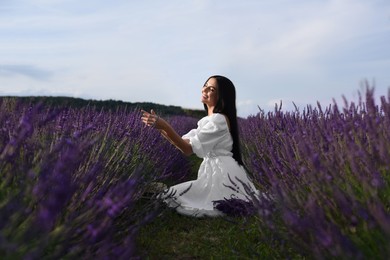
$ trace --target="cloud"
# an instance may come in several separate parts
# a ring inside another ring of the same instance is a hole
[[[35,66],[31,65],[17,64],[19,65],[0,65],[0,77],[6,77],[23,76],[28,77],[32,79],[39,80],[48,80],[53,74],[51,71],[39,68]]]
[[[385,1],[344,0],[312,1],[303,0],[295,1],[225,1],[221,3],[207,0],[190,2],[174,0],[149,2],[120,0],[113,2],[106,1],[46,0],[29,1],[23,0],[4,0],[7,4],[5,8],[0,7],[0,65],[0,84],[10,89],[52,91],[46,93],[66,93],[101,99],[121,99],[127,101],[145,101],[199,108],[199,89],[205,79],[212,74],[221,74],[230,77],[237,88],[238,111],[258,111],[257,106],[274,108],[274,102],[268,107],[268,102],[276,97],[289,97],[283,103],[283,108],[293,101],[297,104],[311,103],[351,93],[366,76],[375,78],[387,88],[390,83],[387,69],[390,64],[387,43],[389,39],[389,4]]]
[[[257,19],[259,28],[258,32],[252,31],[248,31],[244,33],[245,37],[236,40],[239,47],[235,49],[234,60],[243,63],[249,63],[261,65],[263,73],[271,73],[273,74],[287,71],[294,72],[312,70],[313,67],[318,68],[321,57],[325,57],[342,46],[352,44],[349,40],[363,33],[362,28],[366,26],[367,18],[365,18],[367,14],[366,5],[346,3],[346,1],[322,1],[308,4],[308,2],[298,3],[293,7],[281,9],[275,17],[267,17],[267,20],[252,18],[255,22]],[[248,30],[248,28],[244,28],[241,30]]]

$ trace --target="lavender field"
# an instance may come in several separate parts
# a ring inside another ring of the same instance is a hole
[[[165,212],[157,201],[142,199],[151,182],[177,183],[189,178],[194,169],[192,161],[179,153],[153,129],[141,126],[139,110],[119,109],[115,111],[97,110],[92,107],[78,108],[54,108],[42,105],[21,104],[17,98],[0,98],[0,257],[13,259],[104,258],[126,259],[147,254],[139,248],[137,241],[141,229],[154,221]],[[243,158],[249,172],[258,188],[265,195],[255,198],[249,216],[238,217],[251,219],[251,233],[258,237],[257,242],[284,251],[279,254],[289,258],[289,251],[308,259],[340,258],[345,259],[385,259],[390,257],[390,97],[381,97],[381,104],[375,104],[373,89],[368,88],[359,101],[344,104],[301,108],[291,112],[284,112],[277,106],[273,112],[261,112],[240,121]],[[181,135],[196,126],[197,119],[187,116],[172,116],[168,119]],[[262,254],[255,250],[250,257]],[[238,218],[227,216],[228,220]]]

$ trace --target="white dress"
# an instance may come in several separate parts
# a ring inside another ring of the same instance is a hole
[[[199,217],[206,216],[222,216],[222,212],[214,208],[214,201],[227,199],[236,198],[248,201],[250,197],[246,192],[241,182],[245,183],[252,191],[257,193],[252,183],[248,178],[244,168],[238,164],[232,156],[232,149],[233,141],[224,115],[216,113],[201,119],[198,123],[198,128],[192,130],[183,136],[184,139],[189,139],[193,152],[199,157],[204,159],[200,166],[196,180],[184,182],[171,187],[162,194],[161,196],[169,207],[174,207],[181,214]]]

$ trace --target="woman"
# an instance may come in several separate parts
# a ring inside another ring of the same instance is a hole
[[[220,216],[224,214],[213,206],[215,201],[227,199],[241,199],[247,201],[256,191],[252,183],[248,178],[244,169],[240,151],[235,99],[236,97],[234,84],[227,78],[219,75],[209,77],[202,89],[201,100],[208,115],[198,122],[198,127],[192,130],[183,136],[179,136],[169,123],[157,116],[153,110],[149,113],[143,110],[142,121],[148,126],[154,127],[160,131],[162,135],[186,155],[190,155],[194,153],[203,160],[198,172],[198,176],[196,180],[181,183],[171,187],[159,196],[171,207],[175,207],[179,213],[198,217],[205,216]]]

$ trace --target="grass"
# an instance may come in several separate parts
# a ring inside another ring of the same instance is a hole
[[[141,228],[137,241],[138,254],[144,259],[278,259],[282,258],[303,259],[298,253],[292,251],[288,246],[276,241],[275,242],[265,241],[271,239],[272,235],[267,236],[265,231],[259,233],[258,217],[254,216],[247,218],[209,218],[211,217],[198,218],[190,217],[181,215],[163,205],[163,209],[159,216],[150,223]],[[190,179],[196,179],[198,169],[202,160],[194,156],[189,157],[192,171]],[[150,201],[141,200],[137,206],[140,207],[147,205]],[[167,180],[168,186],[176,184],[173,180]]]
[[[242,247],[244,243],[236,243],[244,237],[247,240],[251,240],[249,236],[245,236],[245,232],[241,230],[238,226],[220,218],[200,218],[200,219],[182,216],[170,210],[160,215],[154,222],[144,227],[141,231],[138,242],[142,251],[141,254],[151,259],[188,259],[223,258],[234,256],[234,252],[239,253],[246,250]],[[254,244],[258,241],[253,240]],[[247,256],[249,252],[245,252]]]
[[[270,247],[264,240],[271,237],[262,237],[258,229],[257,221],[257,217],[243,218],[196,218],[184,216],[177,213],[174,210],[166,209],[151,223],[142,228],[138,237],[138,244],[139,254],[146,259],[278,259],[282,258],[303,259],[298,253],[292,252],[290,248],[276,242],[274,247]]]

